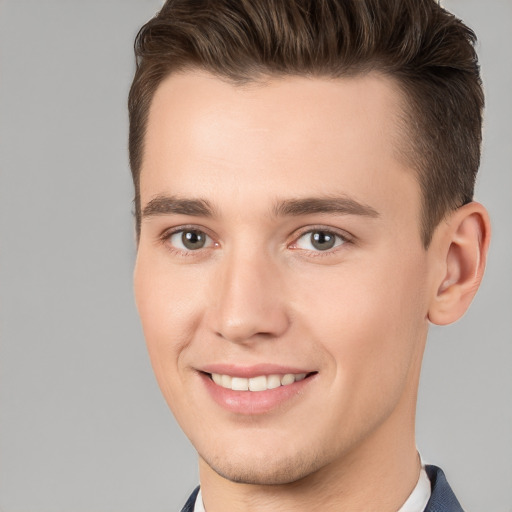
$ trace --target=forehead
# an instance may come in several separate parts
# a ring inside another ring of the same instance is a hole
[[[368,203],[371,198],[379,202],[379,195],[393,194],[394,182],[407,180],[409,187],[417,188],[412,173],[400,159],[402,96],[398,87],[392,79],[376,74],[337,79],[296,77],[273,78],[243,85],[234,85],[204,72],[189,71],[170,76],[160,84],[152,101],[147,128],[140,186],[143,205],[159,194],[182,195],[186,197],[214,195],[219,199],[228,192],[232,198],[245,194],[255,200],[284,195],[294,196],[348,194]]]

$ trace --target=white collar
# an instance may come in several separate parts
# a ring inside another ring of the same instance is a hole
[[[205,512],[204,503],[203,505],[201,490],[200,488],[196,498],[194,507],[193,512]]]
[[[426,472],[423,463],[422,465],[418,481],[413,491],[402,507],[397,512],[423,512],[431,496],[431,484]]]

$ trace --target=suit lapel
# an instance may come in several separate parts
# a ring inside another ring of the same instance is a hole
[[[182,509],[181,512],[194,512],[194,508],[197,495],[199,491],[199,485],[193,492],[190,496],[185,505]]]
[[[447,481],[443,471],[438,467],[431,465],[427,465],[425,468],[428,476],[431,482],[432,491],[430,500],[428,502],[424,512],[464,512]]]

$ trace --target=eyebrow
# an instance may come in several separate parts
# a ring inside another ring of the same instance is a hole
[[[146,204],[143,210],[142,215],[143,218],[162,215],[171,215],[169,214],[207,217],[214,217],[214,210],[210,202],[204,199],[184,199],[173,196],[158,195]]]
[[[290,199],[277,201],[272,210],[273,215],[277,217],[296,216],[325,213],[333,213],[343,215],[355,215],[373,218],[379,217],[379,213],[373,207],[358,202],[348,197],[329,197],[325,198],[309,197],[310,198]],[[215,210],[210,202],[205,199],[185,199],[174,196],[158,195],[145,206],[142,213],[143,218],[162,215],[183,215],[205,217],[215,217]]]
[[[325,198],[309,197],[311,198],[292,199],[281,201],[274,206],[273,213],[277,216],[297,216],[322,213],[333,213],[343,215],[355,215],[375,218],[379,217],[379,213],[372,207],[358,202],[348,197],[329,197]]]

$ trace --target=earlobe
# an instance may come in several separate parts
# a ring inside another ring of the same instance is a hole
[[[438,254],[442,260],[441,271],[436,278],[435,292],[429,308],[428,317],[432,323],[441,325],[449,324],[461,318],[468,308],[479,287],[483,276],[490,239],[490,225],[489,216],[485,208],[480,203],[472,202],[457,209],[442,227],[440,246]]]

